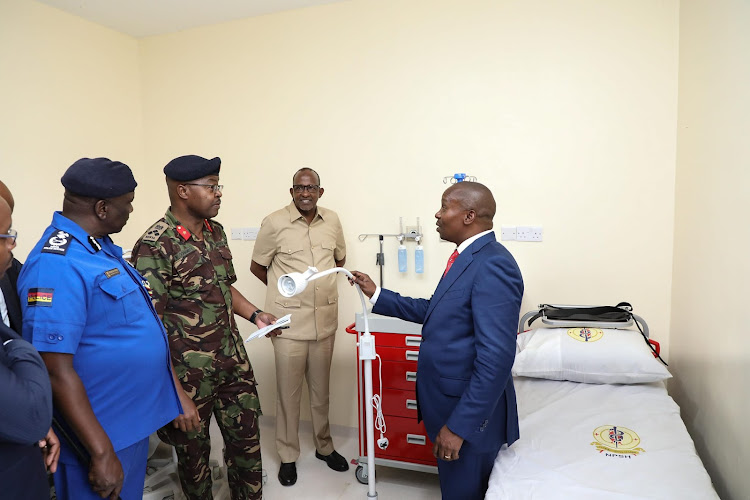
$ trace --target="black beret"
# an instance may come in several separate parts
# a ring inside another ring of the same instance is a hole
[[[218,156],[210,160],[196,155],[185,155],[171,160],[164,168],[164,174],[169,178],[178,181],[190,181],[211,175],[217,175],[220,169],[221,161]]]
[[[100,199],[114,198],[134,191],[137,185],[131,170],[127,165],[121,162],[99,157],[101,158],[81,158],[72,164],[61,178],[62,185],[71,192],[78,195]]]

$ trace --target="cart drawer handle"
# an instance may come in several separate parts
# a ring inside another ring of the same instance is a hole
[[[409,410],[417,410],[417,402],[416,400],[408,399],[406,401],[406,408]]]
[[[421,435],[407,434],[407,443],[412,444],[425,445],[426,443],[426,437],[423,435]]]
[[[418,361],[419,351],[409,351],[407,350],[405,354],[406,360],[413,361]]]
[[[405,337],[405,345],[408,346],[420,346],[421,342],[421,337],[412,337],[409,336]]]
[[[417,378],[417,372],[406,371],[406,381],[409,382],[416,382]]]

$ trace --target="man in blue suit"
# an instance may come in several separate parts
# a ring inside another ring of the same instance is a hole
[[[444,191],[440,210],[435,214],[438,233],[442,239],[455,243],[457,247],[431,299],[413,299],[376,286],[366,274],[354,271],[355,281],[374,304],[373,312],[423,324],[417,379],[418,416],[423,419],[437,459],[443,499],[483,499],[495,458],[502,445],[510,445],[519,438],[516,398],[511,374],[516,348],[516,331],[523,291],[522,275],[512,255],[497,241],[492,230],[496,204],[491,192],[485,185],[472,182],[460,182]]]
[[[49,377],[39,354],[32,345],[21,339],[20,335],[0,321],[0,433],[0,482],[2,498],[41,500],[51,498],[45,470],[45,461],[54,471],[59,455],[59,443],[50,429],[52,417],[52,395]],[[11,208],[0,191],[0,280],[4,276],[14,260],[12,252],[15,246],[17,233],[12,228]]]

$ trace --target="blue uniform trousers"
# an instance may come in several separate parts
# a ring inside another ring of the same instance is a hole
[[[148,448],[148,437],[116,453],[124,473],[124,483],[120,495],[123,500],[140,500],[143,496]],[[55,488],[58,500],[101,500],[100,496],[94,492],[88,480],[89,467],[78,463],[65,463],[59,462],[57,471],[54,475]]]

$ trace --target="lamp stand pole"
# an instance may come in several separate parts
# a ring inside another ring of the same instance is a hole
[[[365,396],[367,403],[366,408],[366,442],[367,456],[368,498],[373,499],[378,498],[375,486],[375,455],[374,420],[371,405],[373,396],[372,377],[372,360],[376,358],[375,345],[375,337],[370,334],[367,314],[367,305],[364,294],[358,284],[354,283],[360,297],[363,312],[364,332],[359,338],[359,359],[364,365]],[[337,267],[303,277],[308,281],[311,281],[329,274],[340,272],[353,279],[355,278],[348,270],[342,267]],[[317,271],[313,267],[308,272]]]

